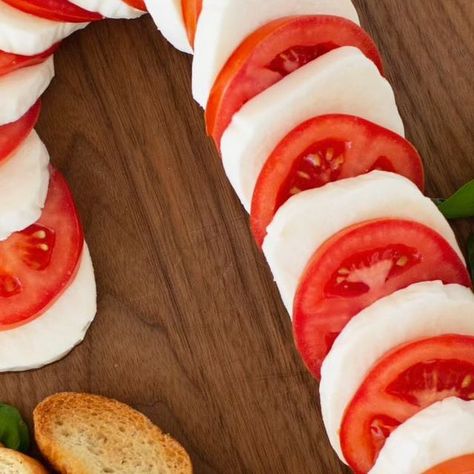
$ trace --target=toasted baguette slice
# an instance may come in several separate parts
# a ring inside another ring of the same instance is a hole
[[[47,471],[35,460],[23,454],[13,450],[1,447],[0,448],[0,474],[47,474]]]
[[[100,396],[76,393],[60,393],[47,398],[37,406],[34,412],[34,424],[36,440],[40,450],[49,463],[62,474],[188,474],[193,472],[189,456],[180,444],[171,437],[166,435],[145,416],[126,405]]]

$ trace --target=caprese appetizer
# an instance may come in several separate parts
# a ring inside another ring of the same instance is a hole
[[[61,174],[49,165],[49,154],[34,130],[40,111],[39,98],[54,76],[53,55],[63,37],[103,18],[137,18],[149,10],[162,34],[180,50],[193,54],[192,89],[196,101],[205,108],[206,128],[221,154],[225,171],[250,218],[253,235],[265,254],[293,324],[296,345],[308,369],[320,382],[321,407],[329,439],[340,458],[357,473],[433,474],[471,472],[474,456],[472,425],[474,390],[474,298],[466,263],[450,226],[433,201],[424,196],[424,169],[418,152],[404,137],[404,128],[390,83],[384,78],[381,57],[371,37],[359,26],[358,15],[350,0],[80,0],[0,0],[0,189],[4,197],[0,202],[0,371],[33,369],[58,359],[81,341],[96,312],[95,282],[91,260],[69,188]]]
[[[71,193],[65,180],[59,172],[50,167],[49,188],[46,181],[47,196],[40,217],[28,227],[22,227],[0,242],[0,371],[26,370],[39,367],[52,362],[62,357],[81,341],[96,312],[95,282],[92,265]],[[0,168],[0,189],[5,172],[3,164]],[[38,139],[33,131],[32,143],[25,146],[34,146]],[[15,166],[13,157],[6,162]],[[38,157],[31,153],[33,160],[39,161]]]
[[[22,0],[0,1],[0,123],[0,271],[0,371],[15,371],[37,368],[61,358],[82,340],[96,313],[96,294],[93,267],[70,191],[62,175],[50,166],[48,152],[34,129],[39,117],[41,106],[39,99],[54,77],[53,56],[62,40],[71,33],[105,17],[118,18],[135,18],[144,14],[146,7],[141,0]]]
[[[379,300],[356,315],[345,327],[334,343],[322,366],[320,389],[322,415],[331,444],[342,460],[346,459],[341,446],[341,429],[346,414],[360,387],[364,384],[370,370],[393,349],[412,342],[449,334],[474,336],[474,296],[470,289],[458,284],[444,284],[440,281],[428,281],[412,285]],[[405,402],[421,407],[422,400],[428,403],[450,396],[461,395],[463,380],[455,377],[456,364],[444,367],[434,360],[423,366],[418,359],[411,367],[417,367],[418,373],[409,373],[411,369],[403,368],[394,377],[400,382],[397,390],[393,384],[387,393],[379,392],[378,409],[390,400],[386,407],[393,406],[400,416]],[[380,412],[368,421],[372,448],[379,450],[390,433],[397,425],[395,418],[390,425],[383,422],[387,413]],[[443,379],[448,382],[449,388],[443,385]],[[394,363],[392,369],[397,370]]]

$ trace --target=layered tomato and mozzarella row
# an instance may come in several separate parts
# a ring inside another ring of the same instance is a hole
[[[95,281],[91,262],[73,199],[65,180],[59,172],[50,167],[45,180],[45,202],[39,216],[35,221],[32,211],[38,211],[38,202],[25,211],[32,221],[26,227],[26,219],[16,231],[0,241],[0,371],[25,370],[40,367],[62,357],[81,341],[96,312]],[[12,208],[18,207],[21,202],[21,190],[10,189],[4,181],[9,172],[5,167],[15,168],[15,173],[22,172],[31,174],[40,166],[48,168],[47,152],[33,131],[12,158],[6,158],[6,163],[0,166],[0,188],[11,194],[8,199]],[[2,202],[0,220],[10,216]],[[17,164],[17,154],[25,157],[29,164]]]
[[[53,56],[63,38],[102,16],[82,10],[66,0],[9,0],[0,2],[0,142],[0,279],[0,371],[23,370],[37,368],[61,358],[83,339],[85,333],[95,314],[96,299],[94,275],[90,258],[70,191],[63,177],[51,167],[48,151],[34,129],[39,117],[41,108],[40,97],[50,83],[54,75]]]
[[[444,436],[432,426],[443,425],[447,433],[461,413],[469,415],[474,391],[474,303],[466,265],[451,228],[431,200],[423,196],[424,178],[422,162],[415,148],[403,137],[404,129],[390,84],[385,80],[380,55],[371,38],[360,28],[356,11],[349,0],[166,0],[160,2],[145,0],[160,30],[179,49],[193,54],[193,95],[206,110],[206,126],[222,156],[224,168],[246,210],[251,212],[251,228],[270,265],[285,305],[292,317],[297,346],[310,372],[321,380],[321,406],[330,441],[340,457],[358,473],[387,472],[430,473],[472,465],[472,447],[467,443],[438,448]],[[52,55],[63,37],[101,18],[136,18],[147,9],[142,0],[7,0],[0,3],[0,99],[5,106],[0,110],[0,185],[9,196],[0,206],[0,333],[0,370],[20,370],[37,367],[61,357],[82,339],[95,314],[95,285],[92,265],[70,192],[62,176],[49,166],[49,155],[33,129],[40,111],[38,99],[54,75]],[[392,462],[401,453],[404,461]]]
[[[341,458],[349,463],[360,472],[366,472],[391,432],[404,421],[425,406],[450,396],[469,398],[474,392],[474,364],[462,362],[464,356],[453,350],[443,360],[443,352],[422,354],[419,341],[438,338],[453,334],[474,337],[474,296],[470,289],[458,283],[444,284],[440,280],[413,284],[379,300],[360,312],[349,321],[335,341],[322,366],[320,392],[323,418],[331,444]],[[410,345],[405,358],[393,355],[394,351]],[[368,461],[364,466],[355,466],[354,457],[359,463],[365,455]],[[381,384],[381,374],[387,367],[390,372]],[[362,419],[354,424],[355,410]],[[451,338],[452,348],[456,345]],[[473,340],[467,339],[469,345]]]
[[[434,203],[423,195],[424,173],[420,156],[406,138],[391,86],[384,77],[379,52],[370,37],[358,26],[358,17],[349,1],[324,1],[266,2],[222,0],[166,1],[165,13],[157,11],[159,27],[172,42],[188,52],[193,49],[193,94],[205,109],[207,131],[221,153],[226,174],[251,218],[252,232],[267,258],[284,303],[293,320],[296,344],[310,372],[321,381],[321,404],[329,438],[338,455],[358,473],[386,472],[391,458],[411,443],[412,455],[393,472],[419,474],[429,469],[440,473],[444,460],[456,466],[469,461],[472,448],[447,449],[432,457],[430,453],[437,440],[410,439],[411,424],[416,431],[418,412],[448,397],[471,400],[474,392],[474,298],[469,288],[471,281],[454,233]],[[447,402],[448,412],[469,404],[456,400]],[[421,465],[415,453],[426,448],[428,452]]]
[[[48,151],[34,130],[40,114],[40,97],[50,83],[54,75],[53,55],[65,37],[95,21],[105,18],[137,18],[145,13],[146,8],[143,0],[0,0],[0,123],[0,188],[2,196],[0,209],[0,371],[33,369],[54,361],[62,357],[81,341],[96,312],[96,296],[94,272],[72,197],[64,178],[50,166]]]

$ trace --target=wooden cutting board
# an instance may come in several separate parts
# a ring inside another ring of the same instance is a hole
[[[317,397],[317,384],[308,376],[293,347],[290,321],[282,305],[263,257],[252,242],[246,216],[224,175],[219,158],[204,133],[202,112],[192,101],[190,90],[191,58],[175,50],[163,40],[148,17],[135,21],[107,21],[93,26],[67,40],[56,59],[57,77],[44,98],[44,110],[38,130],[50,150],[53,162],[65,173],[76,197],[95,264],[99,295],[99,312],[85,342],[63,361],[31,373],[0,375],[0,398],[16,405],[29,417],[35,404],[49,394],[64,390],[90,391],[121,399],[142,411],[181,441],[192,456],[196,473],[346,473],[330,449],[322,426]],[[474,0],[357,0],[363,24],[373,34],[383,53],[388,77],[393,84],[410,139],[417,145],[425,160],[429,195],[446,196],[474,176]],[[455,225],[463,245],[474,224],[463,222]]]

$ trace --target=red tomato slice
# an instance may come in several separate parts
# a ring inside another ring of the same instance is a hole
[[[39,118],[41,107],[41,103],[39,99],[36,104],[22,117],[18,121],[1,126],[0,127],[0,164],[8,158],[12,153],[28,136],[35,126]]]
[[[474,474],[474,454],[471,454],[451,459],[428,470],[423,474]]]
[[[44,52],[34,56],[24,56],[0,51],[0,76],[2,76],[10,73],[21,68],[35,65],[39,64],[43,62],[56,52],[59,47],[59,43]]]
[[[98,21],[104,18],[98,13],[85,10],[66,0],[1,0],[13,7],[24,12],[38,17],[56,21],[79,23]]]
[[[295,296],[293,320],[296,344],[308,368],[315,377],[319,378],[321,365],[337,336],[352,317],[377,300],[407,286],[418,282],[440,280],[447,284],[456,283],[470,287],[470,279],[466,266],[448,242],[431,228],[415,222],[395,219],[379,219],[362,223],[343,230],[331,238],[315,252],[304,272]]]
[[[40,219],[34,224],[23,231],[15,233],[6,240],[0,242],[0,329],[6,329],[24,324],[38,317],[56,301],[72,281],[77,271],[82,253],[84,237],[72,196],[65,180],[58,171],[51,169],[51,179],[46,204]]]
[[[370,36],[356,24],[341,17],[319,15],[288,17],[274,21],[264,26],[247,38],[232,55],[220,73],[212,89],[206,110],[207,133],[213,138],[219,149],[222,135],[231,121],[234,114],[248,101],[292,72],[329,51],[342,46],[356,46],[382,70],[381,58],[376,46]]]
[[[182,5],[183,17],[189,41],[192,47],[194,46],[194,43],[198,20],[202,9],[202,0],[182,0]]]
[[[147,10],[144,0],[124,0],[128,5],[136,9],[146,12]]]
[[[346,460],[355,473],[367,473],[373,466],[386,440],[395,428],[421,410],[438,401],[454,396],[467,400],[474,399],[474,337],[455,335],[445,335],[404,345],[387,354],[373,367],[347,409],[341,427],[341,445]]]
[[[310,120],[297,127],[282,140],[267,161],[258,179],[253,196],[251,215],[252,230],[259,245],[263,243],[267,228],[276,212],[290,197],[298,192],[319,187],[329,182],[359,175],[376,169],[395,172],[412,180],[422,191],[424,187],[424,173],[421,159],[415,148],[404,138],[386,129],[358,117],[337,114],[317,117]]]

